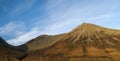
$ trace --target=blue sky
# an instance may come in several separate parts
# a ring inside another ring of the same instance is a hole
[[[4,38],[9,44],[15,45],[19,45],[24,43],[40,35],[44,34],[48,34],[52,35],[59,34],[71,31],[73,29],[84,22],[91,23],[103,26],[110,28],[116,29],[120,29],[120,0],[0,0],[0,36]]]

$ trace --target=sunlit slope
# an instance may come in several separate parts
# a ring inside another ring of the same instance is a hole
[[[36,38],[31,40],[27,43],[26,44],[28,47],[29,51],[33,51],[45,48],[50,46],[57,42],[63,37],[64,37],[65,34],[61,34],[59,35],[42,35]]]
[[[29,46],[29,43],[27,44],[29,47],[29,53],[28,53],[29,55],[24,59],[25,61],[31,59],[33,56],[33,60],[50,61],[50,60],[55,61],[119,61],[120,59],[119,60],[120,54],[120,30],[117,30],[105,28],[97,25],[86,23],[84,23],[74,29],[70,32],[68,33],[55,36],[49,36],[47,35],[41,36],[37,38],[32,40],[32,41]],[[45,37],[45,39],[43,40],[40,38]],[[34,47],[31,46],[33,45]],[[35,46],[35,50],[34,48]],[[37,59],[38,58],[40,59]]]

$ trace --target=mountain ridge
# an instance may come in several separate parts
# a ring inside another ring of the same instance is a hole
[[[65,34],[63,35],[65,36],[59,37],[58,36],[59,40],[58,39],[57,42],[53,43],[53,44],[41,49],[33,50],[29,53],[33,55],[38,53],[35,52],[37,52],[41,55],[38,55],[42,58],[38,60],[42,60],[43,59],[42,57],[49,57],[48,58],[49,60],[58,61],[58,60],[54,58],[49,58],[52,57],[57,57],[61,60],[59,61],[70,61],[68,60],[76,61],[78,59],[78,61],[83,61],[82,59],[86,57],[87,59],[84,60],[84,61],[88,61],[92,60],[93,61],[97,61],[95,60],[99,61],[100,58],[102,59],[100,61],[118,61],[119,59],[118,57],[120,56],[119,54],[120,40],[119,42],[120,38],[120,31],[118,30],[111,29],[102,27],[97,25],[86,23],[85,23],[81,25],[69,32]],[[75,57],[84,57],[82,58],[80,59],[76,58]],[[89,58],[91,57],[99,57],[94,59],[93,58]],[[54,40],[58,38],[54,38],[53,42],[54,41],[56,41],[56,40]],[[118,56],[117,59],[113,59],[116,58],[117,55]],[[73,57],[75,58],[73,60],[72,57]],[[105,57],[107,58],[102,58]],[[63,59],[66,58],[65,60]],[[69,58],[70,56],[71,58]]]
[[[42,35],[35,38],[24,44],[27,48],[28,49],[24,51],[27,52],[22,55],[21,54],[18,60],[27,61],[119,61],[120,53],[120,30],[111,29],[100,26],[93,24],[87,23],[83,23],[71,31],[67,33],[56,35]],[[19,50],[20,48],[20,47],[18,48]],[[25,48],[21,47],[22,48],[24,49]],[[13,59],[12,61],[14,61]]]

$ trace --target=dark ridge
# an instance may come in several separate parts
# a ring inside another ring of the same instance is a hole
[[[19,50],[17,51],[21,50],[19,51],[24,51],[24,52],[28,50],[27,46],[25,44],[18,46],[13,46],[7,43],[4,39],[0,37],[0,45],[6,48],[14,49],[15,50]]]
[[[27,53],[23,55],[17,58],[17,59],[21,61],[28,56],[28,53]]]
[[[5,56],[5,57],[10,58],[11,57],[15,58],[19,60],[21,60],[27,56],[28,47],[24,44],[19,46],[13,46],[7,43],[4,39],[0,37],[0,56],[0,60],[1,60],[1,56],[4,56],[5,54]],[[4,54],[4,55],[2,55],[1,54]],[[4,60],[4,59],[3,58],[3,60]],[[9,59],[8,58],[8,60],[9,60]]]

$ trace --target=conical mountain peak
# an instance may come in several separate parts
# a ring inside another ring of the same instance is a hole
[[[78,33],[76,34],[84,33],[94,33],[95,31],[99,31],[103,29],[104,28],[97,25],[88,23],[84,23],[80,25],[71,31],[70,33]],[[83,35],[84,35],[85,34],[83,34]]]
[[[84,23],[77,27],[78,28],[92,28],[95,27],[93,28],[97,27],[101,27],[94,24],[88,23]],[[75,29],[76,29],[76,28],[75,27]]]
[[[95,24],[87,23],[83,23],[80,25],[93,25]]]
[[[118,36],[120,35],[120,31],[118,30],[111,29],[102,27],[97,25],[86,23],[84,23],[82,24],[67,34],[65,41],[66,39],[66,41],[69,40],[68,42],[70,42],[67,44],[72,45],[70,44],[76,45],[76,43],[80,43],[81,45],[85,44],[86,49],[88,45],[92,45],[93,46],[103,48],[116,46],[119,44],[115,45],[117,44],[112,42],[114,41],[119,42],[120,42],[119,39],[120,41],[120,38]],[[116,49],[118,49],[117,47]],[[102,46],[103,45],[105,46]]]

